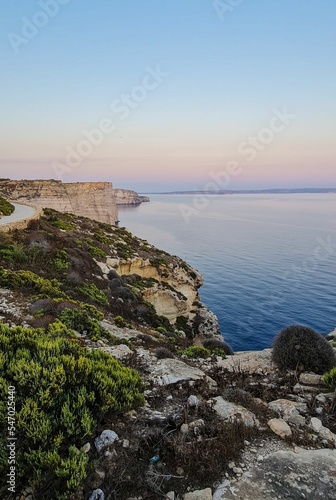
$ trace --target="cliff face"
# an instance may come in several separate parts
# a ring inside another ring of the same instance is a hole
[[[144,202],[148,202],[150,201],[148,197],[139,195],[135,191],[123,189],[114,189],[113,192],[116,200],[116,204],[119,205],[138,205]]]
[[[114,225],[118,219],[118,215],[116,203],[113,191],[112,183],[106,182],[92,182],[64,183],[54,180],[8,180],[0,182],[0,195],[17,202],[28,202],[34,205],[56,209],[61,212],[66,212]]]

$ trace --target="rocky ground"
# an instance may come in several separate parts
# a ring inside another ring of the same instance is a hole
[[[96,467],[78,498],[92,499],[157,499],[161,498],[193,500],[251,499],[332,499],[336,497],[336,408],[335,394],[327,392],[319,376],[311,373],[279,372],[271,361],[271,349],[255,352],[236,353],[232,356],[203,359],[172,358],[158,359],[155,354],[161,334],[149,335],[132,328],[120,327],[105,319],[101,325],[121,341],[120,345],[111,345],[105,340],[92,341],[83,333],[76,334],[89,349],[101,349],[130,366],[137,368],[144,378],[146,403],[143,408],[130,412],[100,431],[94,440],[86,442],[85,451],[96,456]],[[11,291],[2,289],[0,295],[0,313],[4,321],[14,324],[20,319],[23,325],[29,325],[29,304],[20,301]],[[33,499],[29,489],[20,498]]]
[[[73,332],[80,344],[89,349],[103,350],[126,365],[139,371],[144,381],[145,405],[125,414],[115,415],[97,429],[96,434],[84,444],[82,449],[89,457],[93,467],[83,487],[69,500],[138,500],[167,498],[171,500],[288,499],[336,499],[336,397],[323,385],[321,375],[296,371],[279,371],[272,361],[272,349],[223,355],[215,351],[205,359],[189,357],[181,352],[191,346],[201,346],[205,338],[219,339],[216,318],[198,301],[197,290],[202,281],[199,274],[181,261],[137,239],[122,229],[107,230],[86,220],[67,215],[62,218],[51,210],[40,224],[2,243],[2,264],[15,273],[24,268],[52,280],[54,298],[70,304],[70,298],[83,301],[79,286],[84,282],[95,283],[94,296],[88,303],[98,304],[105,317],[100,324],[109,335],[94,341],[85,330]],[[10,325],[44,327],[56,319],[55,304],[52,299],[36,299],[29,290],[3,286],[0,290],[0,322]],[[16,497],[20,500],[41,500],[29,486]],[[34,260],[24,258],[32,247],[41,251]],[[169,304],[171,319],[157,314],[156,307],[163,310]],[[41,300],[48,304],[48,309],[41,307]],[[336,340],[335,331],[329,340]]]

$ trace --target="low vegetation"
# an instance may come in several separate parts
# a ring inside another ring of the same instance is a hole
[[[14,212],[15,208],[11,203],[4,199],[5,198],[0,197],[0,215],[8,216],[12,214]]]
[[[90,465],[90,458],[79,450],[95,433],[98,425],[103,425],[112,414],[132,408],[143,402],[141,379],[137,372],[122,365],[110,356],[98,350],[89,351],[81,347],[78,342],[72,338],[71,333],[61,322],[55,322],[46,331],[17,327],[12,329],[0,323],[0,418],[4,423],[7,413],[7,387],[15,387],[16,403],[16,436],[20,445],[17,449],[18,490],[21,485],[26,486],[28,477],[37,498],[53,498],[69,498],[69,493],[77,488],[86,478]],[[5,483],[8,466],[6,448],[6,429],[3,425],[1,434],[0,457],[0,467],[3,487]]]
[[[336,367],[334,367],[323,375],[323,381],[327,387],[331,390],[336,391]]]
[[[280,369],[289,369],[303,371],[311,371],[318,374],[322,374],[336,366],[336,358],[332,347],[325,338],[312,329],[301,325],[291,325],[282,330],[275,339],[273,346],[273,361],[277,364]]]

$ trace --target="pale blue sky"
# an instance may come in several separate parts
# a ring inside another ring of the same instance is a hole
[[[110,180],[120,187],[132,187],[140,190],[201,188],[209,179],[209,173],[221,171],[231,159],[247,166],[230,183],[230,188],[250,188],[336,185],[335,153],[336,97],[335,49],[336,45],[336,2],[307,0],[244,0],[220,19],[211,0],[94,0],[61,0],[48,0],[56,15],[40,14],[48,10],[48,1],[13,0],[1,3],[1,145],[0,162],[1,176],[55,178],[54,161],[66,165],[66,147],[75,149],[84,137],[82,131],[95,129],[105,117],[115,126],[114,132],[104,135],[102,143],[92,148],[92,154],[81,158],[77,166],[64,174],[63,180]],[[297,117],[264,148],[250,164],[237,151],[239,144],[269,125],[274,110],[285,108]],[[111,109],[111,104],[141,85],[150,68],[158,67],[168,75],[133,108],[125,119]],[[33,36],[27,39],[27,20],[33,24]],[[222,5],[229,5],[231,0],[221,0]]]

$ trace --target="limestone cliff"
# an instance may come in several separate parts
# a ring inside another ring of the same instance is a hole
[[[144,202],[148,202],[150,201],[148,197],[139,195],[135,191],[123,189],[114,189],[113,192],[116,200],[116,204],[119,205],[138,205]]]
[[[0,182],[0,194],[13,201],[22,202],[28,202],[34,205],[56,209],[61,212],[66,212],[81,216],[85,216],[94,220],[111,224],[115,224],[118,219],[118,213],[112,183],[106,182],[90,182],[64,183],[54,180],[4,180]]]

